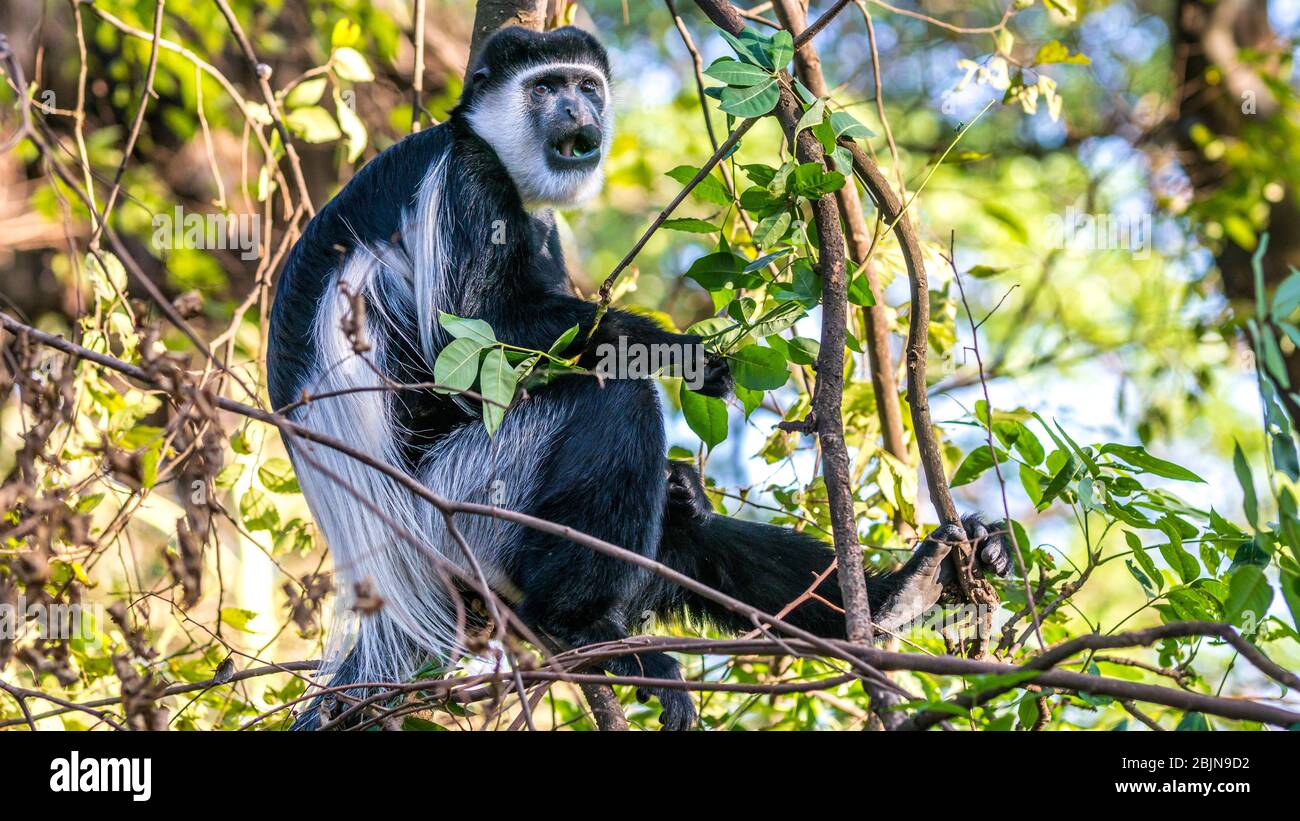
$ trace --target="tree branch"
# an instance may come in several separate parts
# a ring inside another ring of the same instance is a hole
[[[811,203],[820,249],[819,265],[823,283],[820,349],[816,365],[817,378],[812,403],[813,420],[823,455],[822,466],[826,486],[849,640],[857,642],[870,641],[873,635],[861,546],[858,539],[850,472],[851,464],[843,432],[842,404],[847,323],[848,289],[845,261],[845,242],[834,197],[826,194]],[[784,73],[780,81],[781,95],[774,112],[800,163],[825,163],[825,152],[810,130],[795,132],[803,110],[794,94],[790,76]],[[734,35],[745,29],[743,19],[729,0],[697,0],[697,4],[716,25]],[[799,34],[805,45],[837,12],[848,4],[846,0],[837,3],[815,24]]]
[[[500,29],[511,26],[521,26],[538,32],[544,28],[547,4],[546,0],[478,0],[476,10],[469,57],[467,65],[471,71],[485,42]]]
[[[901,410],[893,358],[889,345],[890,334],[878,275],[870,259],[873,241],[867,226],[860,197],[856,185],[849,183],[834,193],[846,232],[850,258],[864,270],[875,304],[865,309],[866,345],[873,389],[885,450],[901,462],[908,463],[909,457],[901,417]],[[820,98],[829,97],[829,90],[822,71],[820,58],[813,43],[809,41],[795,52],[794,62],[797,76],[813,94]],[[783,27],[796,37],[807,28],[806,9],[799,0],[776,0],[772,6]]]

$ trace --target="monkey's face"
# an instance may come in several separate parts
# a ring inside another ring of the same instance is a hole
[[[580,66],[565,67],[548,66],[538,75],[523,77],[528,115],[544,147],[544,156],[549,168],[558,173],[570,171],[589,172],[601,163],[603,147],[603,118],[605,107],[605,86],[603,78],[590,69]]]
[[[574,206],[596,195],[603,184],[603,162],[612,141],[613,123],[607,78],[599,68],[590,64],[553,62],[530,67],[505,78],[486,78],[467,115],[475,133],[491,145],[509,173],[526,205]]]

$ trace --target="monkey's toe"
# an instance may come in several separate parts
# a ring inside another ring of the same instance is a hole
[[[688,691],[664,688],[654,688],[653,692],[658,698],[662,706],[660,721],[662,731],[688,731],[695,726],[698,715]]]

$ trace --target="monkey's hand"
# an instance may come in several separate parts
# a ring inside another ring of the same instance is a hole
[[[714,512],[706,493],[705,487],[699,474],[690,463],[669,460],[667,468],[668,474],[665,516],[665,526],[678,526],[702,521]]]
[[[735,387],[729,364],[723,355],[711,353],[706,353],[704,381],[698,392],[707,396],[724,399],[730,395]]]
[[[951,553],[953,547],[964,539],[971,543],[975,551],[977,572],[1006,576],[1012,565],[1010,540],[1002,532],[1006,528],[1000,523],[985,525],[977,514],[963,518],[962,526],[946,525],[936,530],[920,545],[904,567],[895,573],[871,580],[874,621],[883,628],[892,630],[915,619],[940,600],[946,589],[956,583],[956,568]]]
[[[718,398],[725,398],[731,394],[734,384],[729,365],[724,355],[703,350],[703,338],[696,335],[687,335],[688,344],[695,347],[698,353],[703,351],[703,373],[698,376],[697,387],[691,388],[702,395]]]
[[[986,525],[978,514],[970,514],[962,518],[965,539],[969,541],[975,553],[975,572],[981,576],[988,573],[1001,577],[1008,575],[1013,565],[1013,546],[1005,523],[999,522]],[[948,525],[932,534],[931,538],[943,539],[951,544],[961,541],[962,535],[954,525]],[[954,559],[945,562],[940,582],[946,586],[956,582],[956,568]]]

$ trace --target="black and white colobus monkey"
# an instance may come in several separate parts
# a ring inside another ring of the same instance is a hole
[[[312,220],[291,253],[279,282],[272,314],[269,355],[271,399],[280,408],[307,394],[343,392],[296,408],[293,418],[402,468],[443,497],[496,504],[565,525],[653,558],[768,612],[776,612],[804,591],[834,556],[824,543],[794,531],[714,514],[697,475],[689,466],[665,463],[665,430],[653,381],[570,377],[554,380],[511,408],[491,440],[472,405],[428,391],[386,390],[385,385],[431,382],[434,360],[447,341],[438,312],[486,320],[503,343],[544,350],[574,324],[582,326],[570,355],[610,342],[698,344],[699,338],[667,332],[645,318],[611,309],[588,341],[597,306],[572,295],[550,206],[576,206],[599,191],[613,131],[607,55],[595,38],[573,27],[540,34],[515,27],[496,34],[485,47],[448,122],[406,138],[374,159]],[[465,565],[437,510],[383,475],[337,452],[298,441],[290,449],[304,493],[335,558],[342,592],[367,579],[384,604],[350,629],[334,629],[330,653],[334,685],[407,679],[429,659],[458,656],[454,608],[427,551]],[[750,629],[732,613],[630,565],[553,535],[485,517],[461,517],[459,525],[493,589],[531,628],[567,647],[618,639],[647,613],[707,618],[724,629]],[[909,620],[936,601],[949,547],[936,537],[924,542],[902,570],[868,579],[875,620],[887,628]],[[607,662],[611,674],[678,679],[679,664],[666,654],[644,653]],[[696,719],[690,696],[683,690],[648,688],[663,704],[663,727],[686,730]],[[810,601],[787,616],[792,622],[825,635],[844,635],[843,619],[835,610]],[[1001,574],[1010,566],[1003,541],[970,519],[966,532],[982,540],[982,567]],[[726,364],[712,360],[703,391],[720,396],[731,388]],[[839,584],[832,573],[819,592],[836,603]],[[394,524],[426,541],[419,550],[395,531]],[[314,709],[300,717],[299,725],[316,726]],[[358,493],[387,515],[357,501]]]

